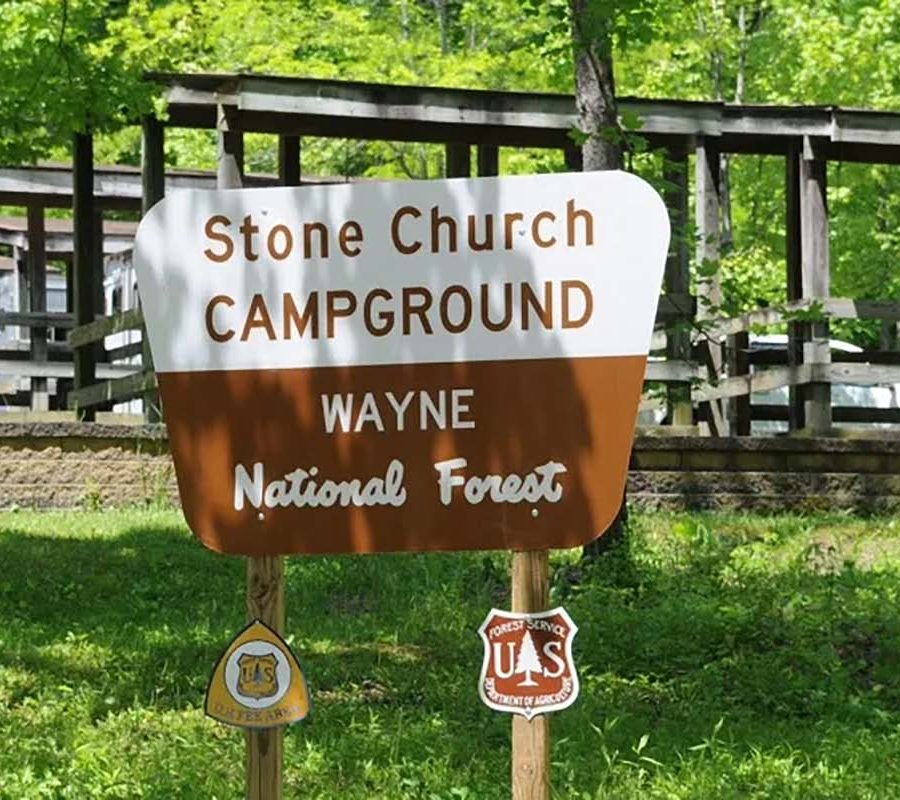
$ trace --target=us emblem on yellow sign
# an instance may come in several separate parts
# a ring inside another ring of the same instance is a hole
[[[237,635],[216,664],[207,690],[205,710],[207,715],[224,723],[245,728],[267,728],[294,723],[306,717],[310,709],[310,699],[307,685],[298,660],[286,642],[273,630],[260,621],[255,620]]]

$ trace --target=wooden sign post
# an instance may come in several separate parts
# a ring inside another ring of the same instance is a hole
[[[547,548],[583,547],[608,527],[619,511],[668,245],[668,214],[656,190],[634,175],[615,171],[240,190],[240,134],[225,131],[220,138],[219,191],[174,191],[145,214],[136,237],[134,260],[185,518],[194,535],[216,552],[248,556],[248,613],[280,633],[285,625],[281,557],[302,554],[491,550],[514,551],[513,608],[543,611],[547,597]],[[553,678],[566,684],[513,720],[515,797],[548,797],[548,712],[563,709],[577,697],[577,676],[560,669]],[[248,797],[268,800],[279,796],[283,735],[276,729],[248,734]],[[524,684],[534,690],[540,662],[531,636],[522,639]],[[577,628],[562,609],[542,620],[570,643]],[[560,665],[559,643],[545,642],[545,657]]]
[[[514,713],[512,720],[512,800],[550,800],[550,716],[542,714],[529,719]],[[512,611],[527,613],[541,611],[547,608],[549,595],[549,554],[547,550],[514,552],[512,560]]]
[[[263,729],[251,729],[246,731],[247,763],[247,800],[282,800],[283,737],[285,731],[281,726]],[[283,558],[279,556],[260,556],[247,558],[247,620],[259,619],[282,636],[284,632],[285,616]]]

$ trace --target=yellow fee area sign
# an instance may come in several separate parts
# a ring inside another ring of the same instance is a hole
[[[215,666],[207,691],[205,709],[207,715],[221,722],[243,728],[269,728],[298,722],[308,715],[311,704],[307,685],[298,660],[286,642],[273,630],[256,619],[235,637]]]

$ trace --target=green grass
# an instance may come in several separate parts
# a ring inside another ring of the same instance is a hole
[[[900,528],[889,519],[669,515],[634,515],[629,546],[579,576],[574,554],[555,554],[554,600],[564,604],[580,627],[575,649],[583,686],[580,701],[553,719],[553,787],[557,798],[798,798],[900,798]],[[241,559],[213,555],[191,538],[175,512],[3,513],[0,523],[0,798],[242,798],[244,740],[239,732],[206,719],[201,710],[208,673],[227,642],[243,625],[244,564]],[[509,796],[509,719],[482,706],[475,693],[482,648],[476,629],[492,604],[508,608],[504,555],[463,554],[291,559],[288,563],[288,632],[314,693],[315,711],[309,720],[286,730],[285,782],[287,798],[504,798]]]

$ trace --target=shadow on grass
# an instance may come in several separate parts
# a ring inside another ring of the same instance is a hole
[[[587,569],[563,601],[580,628],[574,649],[584,685],[580,702],[553,720],[558,757],[585,767],[572,772],[573,786],[592,790],[603,773],[597,733],[614,717],[620,722],[604,734],[603,747],[628,752],[645,733],[652,736],[646,753],[661,762],[674,762],[704,742],[720,718],[727,720],[718,735],[739,753],[787,746],[815,759],[822,742],[894,730],[900,720],[900,619],[894,570],[860,569],[814,541],[782,564],[769,544],[712,535],[697,535],[678,551],[621,553],[622,564],[606,556]],[[92,720],[129,708],[182,709],[200,707],[210,669],[232,635],[244,625],[244,561],[208,552],[179,527],[131,526],[114,536],[59,538],[6,528],[0,535],[0,699],[0,711],[63,686],[87,695]],[[502,763],[508,752],[508,720],[481,707],[475,690],[482,653],[476,627],[492,605],[503,605],[504,555],[432,555],[290,558],[287,573],[288,638],[297,651],[316,697],[317,712],[301,735],[319,743],[336,743],[349,736],[360,716],[408,733],[397,757],[442,751],[458,764]],[[33,675],[4,694],[3,668]],[[359,756],[384,757],[376,742],[354,738]]]

